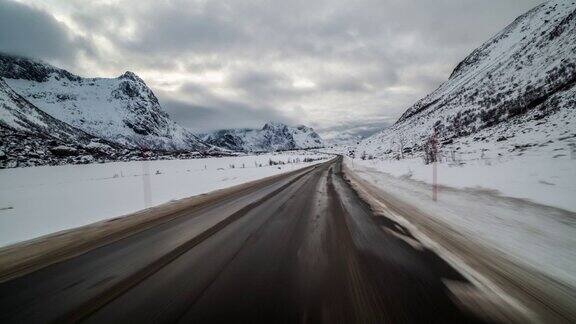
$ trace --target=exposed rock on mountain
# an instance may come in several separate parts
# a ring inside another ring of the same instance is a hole
[[[107,156],[107,151],[99,149],[104,147],[113,150],[111,146],[102,143],[98,143],[99,139],[89,135],[84,132],[56,119],[40,110],[16,93],[0,78],[0,139],[0,149],[2,157],[0,161],[0,168],[22,166],[28,166],[50,164],[58,164],[64,160],[70,159],[70,163],[93,160],[93,156],[87,157],[89,153],[80,147],[98,144],[102,147],[91,150],[96,156]],[[68,155],[58,154],[64,152],[63,148],[67,149]],[[83,156],[78,159],[70,158],[72,156]]]
[[[137,148],[151,150],[187,150],[202,151],[210,148],[189,131],[173,122],[166,112],[162,110],[156,97],[141,79],[132,72],[127,72],[117,78],[83,78],[66,71],[38,61],[0,54],[0,75],[11,89],[43,112],[90,135],[130,148]]]
[[[157,151],[146,151],[138,149],[127,149],[97,138],[92,138],[86,145],[75,140],[70,142],[65,138],[59,139],[42,132],[31,132],[21,129],[14,129],[0,124],[0,169],[7,168],[48,165],[100,163],[118,161],[153,160],[166,159],[183,159],[194,158],[202,156],[199,152]],[[206,152],[203,154],[221,155],[225,153],[218,150],[213,152]]]
[[[465,58],[455,69],[448,80],[436,90],[409,108],[394,125],[363,141],[357,148],[357,153],[393,157],[416,151],[422,151],[434,132],[439,143],[449,144],[458,142],[464,145],[471,136],[477,141],[496,143],[500,146],[518,147],[524,145],[545,145],[548,141],[564,140],[576,137],[575,124],[576,116],[576,3],[572,0],[556,0],[544,3],[524,14]]]
[[[199,142],[195,137],[191,137],[192,148],[202,148],[202,153],[190,149],[191,146],[184,145],[186,138],[180,141],[181,145],[174,144],[170,138],[165,137],[158,140],[158,136],[152,139],[152,143],[159,143],[167,145],[148,145],[150,137],[140,137],[140,146],[133,145],[131,141],[119,143],[101,138],[54,117],[39,108],[11,88],[5,80],[15,83],[35,82],[30,84],[32,88],[40,87],[35,80],[48,83],[55,79],[59,81],[66,80],[84,83],[83,79],[61,70],[42,64],[23,59],[0,56],[0,62],[4,62],[0,70],[3,75],[26,79],[8,79],[0,78],[0,168],[5,168],[46,165],[75,164],[116,161],[151,160],[174,158],[191,158],[203,155],[219,155],[227,153],[202,143],[196,146]],[[133,82],[144,84],[134,74],[128,73],[120,78],[119,87],[111,94],[120,97],[141,98],[140,88],[134,87]],[[33,99],[50,97],[55,99],[50,107],[45,101],[38,100],[52,109],[64,119],[74,121],[80,118],[66,116],[67,111],[58,111],[58,100],[66,101],[62,92],[54,93],[39,92],[29,97]],[[178,128],[172,121],[164,120],[166,124]],[[139,127],[146,123],[138,123],[139,116],[134,116]],[[77,108],[78,114],[83,114],[82,108]],[[114,135],[107,138],[117,139]],[[184,131],[184,136],[188,136],[188,132]],[[93,119],[94,125],[98,125]]]
[[[201,138],[208,143],[217,146],[229,149],[235,151],[256,152],[286,150],[316,148],[325,146],[322,140],[312,128],[304,126],[291,127],[280,123],[266,123],[262,129],[229,129],[216,131],[211,133],[202,135]]]
[[[77,141],[80,144],[89,142],[93,137],[78,129],[51,116],[40,110],[10,88],[2,78],[0,78],[0,126],[27,133],[32,134],[49,136],[67,142]]]

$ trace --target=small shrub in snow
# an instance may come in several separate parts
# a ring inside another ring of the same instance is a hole
[[[51,153],[57,156],[65,157],[66,156],[73,156],[77,154],[77,149],[72,147],[62,145],[58,146],[57,146],[50,149]]]
[[[425,164],[429,164],[434,162],[438,162],[438,157],[439,157],[438,153],[437,142],[435,136],[431,136],[425,143],[423,147],[424,154],[423,155],[424,162]]]

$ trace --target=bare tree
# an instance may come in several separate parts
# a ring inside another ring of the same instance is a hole
[[[406,142],[404,138],[405,137],[399,137],[397,140],[399,150],[400,154],[400,158],[403,159],[404,159],[404,151]]]
[[[438,162],[438,152],[437,145],[438,145],[435,133],[433,133],[424,144],[423,148],[424,154],[424,162],[425,164],[429,164],[434,162]]]

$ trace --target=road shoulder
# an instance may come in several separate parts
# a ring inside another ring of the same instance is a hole
[[[460,271],[480,289],[501,308],[514,311],[516,318],[527,318],[534,322],[574,322],[576,318],[573,307],[576,301],[574,291],[565,285],[529,268],[522,266],[506,255],[489,248],[454,229],[450,225],[431,215],[409,204],[389,191],[381,188],[367,181],[344,165],[343,170],[347,179],[358,193],[373,209],[375,213],[393,219],[409,228],[424,243]]]

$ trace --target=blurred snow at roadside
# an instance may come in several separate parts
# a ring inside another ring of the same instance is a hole
[[[437,178],[438,184],[457,188],[470,188],[492,190],[496,190],[503,196],[526,199],[536,203],[552,206],[576,212],[576,159],[572,159],[568,156],[553,159],[538,152],[518,157],[485,157],[473,159],[466,159],[462,158],[455,161],[437,163]],[[421,157],[401,160],[382,160],[378,159],[368,160],[354,159],[354,164],[360,166],[367,167],[399,177],[407,178],[428,183],[432,183],[432,164],[425,165]]]
[[[345,164],[359,176],[388,194],[421,210],[458,231],[468,239],[474,240],[504,253],[514,259],[571,286],[576,288],[576,208],[576,162],[568,157],[556,159],[536,155],[502,160],[469,160],[459,163],[438,163],[438,202],[432,201],[432,165],[425,165],[421,159],[389,160],[366,160],[345,158]]]

